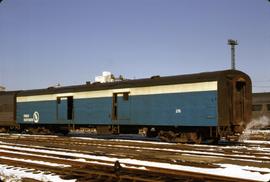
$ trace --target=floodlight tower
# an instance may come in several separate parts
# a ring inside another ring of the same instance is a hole
[[[235,70],[235,45],[238,45],[237,40],[229,39],[228,41],[228,45],[231,45],[231,69]]]

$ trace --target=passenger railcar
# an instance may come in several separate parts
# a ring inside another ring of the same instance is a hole
[[[100,133],[138,133],[139,129],[149,135],[154,135],[159,134],[161,138],[176,142],[185,142],[192,141],[197,142],[207,138],[212,138],[228,137],[241,132],[251,117],[251,81],[248,75],[240,71],[234,70],[225,70],[221,71],[175,76],[162,77],[156,76],[148,79],[126,80],[108,83],[95,83],[76,86],[23,91],[16,93],[16,122],[23,131],[29,127],[36,128],[40,128],[45,127],[51,130],[66,130],[69,128],[91,128]]]

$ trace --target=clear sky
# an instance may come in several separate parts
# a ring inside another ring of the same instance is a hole
[[[249,74],[253,82],[255,92],[270,91],[270,2],[266,0],[3,0],[0,4],[0,85],[4,86],[9,90],[43,88],[59,83],[64,86],[82,84],[86,81],[94,81],[94,76],[101,75],[102,71],[110,71],[116,76],[122,75],[129,79],[149,77],[155,75],[167,76],[228,69],[230,68],[230,48],[227,44],[227,40],[231,38],[237,40],[239,44],[236,48],[236,68]]]

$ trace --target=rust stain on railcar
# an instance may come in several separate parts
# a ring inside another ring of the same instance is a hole
[[[246,126],[251,120],[251,104],[252,100],[251,85],[251,81],[248,75],[242,74],[233,73],[225,77],[219,81],[218,89],[219,91],[219,102],[218,100],[219,106],[219,125],[221,128],[224,127],[223,130],[227,130],[228,132],[232,131],[233,132],[240,133],[244,130]]]

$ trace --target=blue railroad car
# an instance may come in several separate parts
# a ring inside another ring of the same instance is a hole
[[[198,142],[203,138],[214,138],[227,137],[242,131],[246,123],[250,120],[251,114],[251,82],[249,77],[245,73],[234,70],[223,70],[225,71],[209,72],[186,75],[162,77],[157,76],[148,79],[128,80],[120,81],[109,83],[97,83],[65,87],[23,91],[18,93],[16,99],[17,106],[16,111],[16,120],[22,129],[31,127],[36,128],[45,127],[52,130],[61,128],[67,131],[69,128],[94,128],[99,133],[137,133],[141,131],[148,135],[158,135],[165,140],[185,142],[190,141]]]

